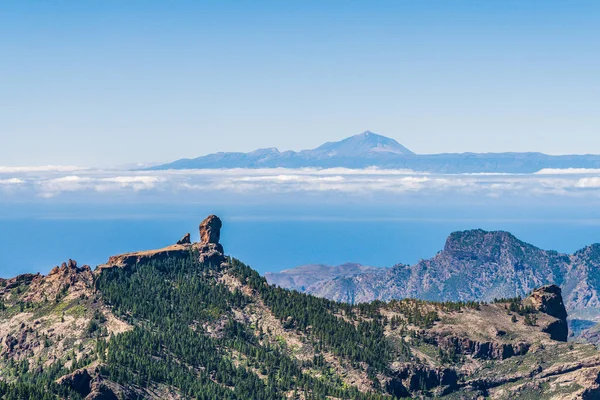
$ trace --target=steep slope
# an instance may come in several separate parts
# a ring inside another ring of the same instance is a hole
[[[480,398],[505,399],[528,396],[543,399],[590,399],[599,395],[600,355],[592,345],[565,343],[565,312],[558,286],[541,287],[525,300],[509,299],[490,304],[404,300],[353,306],[271,286],[255,271],[235,259],[224,257],[218,240],[221,221],[213,215],[201,225],[201,243],[180,243],[188,251],[156,250],[111,257],[108,263],[93,272],[70,263],[57,270],[62,282],[73,282],[45,309],[42,292],[53,287],[55,278],[30,275],[3,282],[1,323],[13,328],[11,336],[32,338],[53,332],[36,327],[30,307],[17,308],[22,298],[41,299],[38,318],[69,326],[44,348],[58,357],[47,358],[26,347],[2,347],[0,395],[10,398],[135,399],[141,398],[266,399],[387,399],[407,397]],[[95,328],[82,332],[76,328],[81,321]],[[111,321],[119,321],[120,330],[110,330]],[[71,310],[84,300],[89,301],[76,312]],[[3,345],[9,337],[2,333]]]

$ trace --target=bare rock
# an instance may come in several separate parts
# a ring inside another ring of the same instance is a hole
[[[178,241],[177,242],[178,245],[191,244],[191,237],[190,233],[187,233],[187,234],[183,236],[183,238]]]
[[[567,312],[563,302],[561,289],[556,285],[547,285],[534,290],[530,296],[523,301],[524,305],[533,307],[536,310],[549,315],[557,319],[541,329],[544,332],[549,333],[552,339],[566,342],[568,337]]]
[[[188,257],[190,246],[176,244],[161,249],[141,251],[122,254],[109,257],[109,258],[106,264],[98,266],[97,271],[100,272],[104,269],[115,267],[128,268],[140,263],[154,261],[158,261],[170,258],[181,258]]]
[[[217,266],[225,262],[226,259],[223,253],[223,247],[219,244],[210,243],[206,244],[201,244],[198,246],[199,256],[199,261],[202,263]]]
[[[220,240],[220,231],[222,226],[222,222],[218,216],[214,215],[210,215],[201,223],[199,228],[200,232],[201,244],[207,244],[211,243],[214,244],[218,244]]]
[[[219,242],[220,238],[220,231],[222,227],[222,221],[215,215],[209,215],[200,225],[200,235],[201,241],[197,247],[199,254],[199,258],[200,262],[208,264],[217,265],[217,266],[226,261],[226,259],[223,255],[224,251],[222,246]]]
[[[44,277],[39,273],[34,274],[29,273],[25,274],[19,275],[13,278],[7,279],[1,281],[2,285],[2,290],[0,290],[0,294],[5,293],[12,289],[22,285],[29,285],[33,283],[42,279]]]
[[[79,369],[68,375],[62,377],[56,382],[60,385],[65,386],[77,392],[83,397],[87,396],[91,391],[90,386],[92,378],[87,369]]]
[[[515,356],[526,354],[529,350],[530,344],[522,342],[512,343],[504,343],[496,341],[478,341],[467,337],[447,336],[434,336],[428,338],[429,342],[445,350],[450,350],[457,354],[469,355],[474,358],[478,359],[493,360],[503,360]]]
[[[90,383],[90,392],[85,398],[85,400],[119,400],[115,392],[106,381],[104,381],[100,375],[97,375],[95,379]]]
[[[396,396],[407,397],[413,392],[421,390],[430,390],[437,387],[456,388],[459,377],[455,369],[450,368],[438,368],[427,366],[422,364],[406,363],[393,363],[391,369],[393,373],[393,378],[387,383],[387,390]]]
[[[129,399],[138,398],[131,395],[130,391],[126,390],[121,386],[107,380],[102,377],[97,369],[92,371],[84,368],[75,371],[58,379],[56,382],[60,385],[68,387],[76,392],[86,400],[118,400],[120,396],[125,399]]]

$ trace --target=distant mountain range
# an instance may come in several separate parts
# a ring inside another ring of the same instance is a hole
[[[296,282],[295,275],[306,275],[306,267],[288,270],[283,273],[266,275],[268,282],[328,299],[356,304],[376,300],[388,301],[392,299],[414,298],[436,301],[463,301],[478,300],[491,301],[495,298],[507,298],[526,295],[539,286],[553,283],[561,286],[566,306],[570,316],[585,326],[591,325],[591,320],[600,321],[600,244],[590,245],[570,255],[541,249],[521,241],[511,234],[503,231],[489,232],[480,229],[453,233],[447,239],[444,249],[434,257],[411,266],[399,264],[391,268],[376,269],[360,272],[360,267],[353,263],[347,271],[343,267],[321,268],[324,272],[320,275],[318,270],[311,269],[310,277],[311,285],[303,288],[286,282]]]
[[[269,272],[264,275],[270,284],[300,291],[305,291],[313,285],[331,279],[346,277],[351,277],[362,273],[381,272],[384,268],[365,266],[355,263],[347,263],[337,266],[329,266],[321,264],[316,264],[306,265],[278,272]]]
[[[183,169],[265,168],[299,168],[304,167],[325,168],[342,167],[354,169],[372,167],[391,169],[408,169],[425,172],[450,173],[533,173],[545,168],[600,168],[600,155],[566,155],[556,156],[539,153],[454,153],[421,155],[414,153],[393,139],[367,131],[336,142],[328,142],[314,149],[298,151],[288,151],[280,152],[277,148],[260,149],[249,153],[233,152],[220,152],[192,159],[182,159],[166,164],[151,167],[150,170]]]

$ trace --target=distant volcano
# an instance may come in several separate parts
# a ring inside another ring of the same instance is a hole
[[[338,167],[356,169],[375,167],[385,169],[406,169],[415,171],[435,173],[532,173],[545,169],[566,169],[571,168],[600,169],[600,155],[573,155],[555,156],[538,153],[475,153],[415,154],[395,140],[369,131],[367,131],[336,142],[328,142],[316,148],[299,151],[280,151],[275,148],[259,149],[248,153],[236,152],[220,152],[192,159],[181,159],[170,163],[149,168],[150,170],[185,169],[273,168],[334,168]]]
[[[386,153],[410,155],[414,155],[414,153],[393,139],[368,131],[350,137],[337,142],[329,142],[324,144],[313,150],[308,151],[312,153],[322,153],[331,156],[359,156],[371,153]]]

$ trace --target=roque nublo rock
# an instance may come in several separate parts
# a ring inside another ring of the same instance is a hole
[[[134,265],[141,262],[162,260],[172,257],[187,257],[190,251],[196,251],[201,262],[219,265],[227,260],[225,259],[223,247],[219,242],[222,223],[221,219],[215,215],[210,215],[199,225],[199,231],[201,239],[199,243],[191,243],[191,234],[187,233],[174,245],[168,246],[161,249],[141,251],[122,254],[110,257],[107,263],[99,268],[114,267],[112,266],[126,267]]]
[[[218,216],[214,215],[210,215],[199,225],[201,244],[210,244],[208,243],[218,244],[220,240],[220,231],[222,227],[222,222]]]

